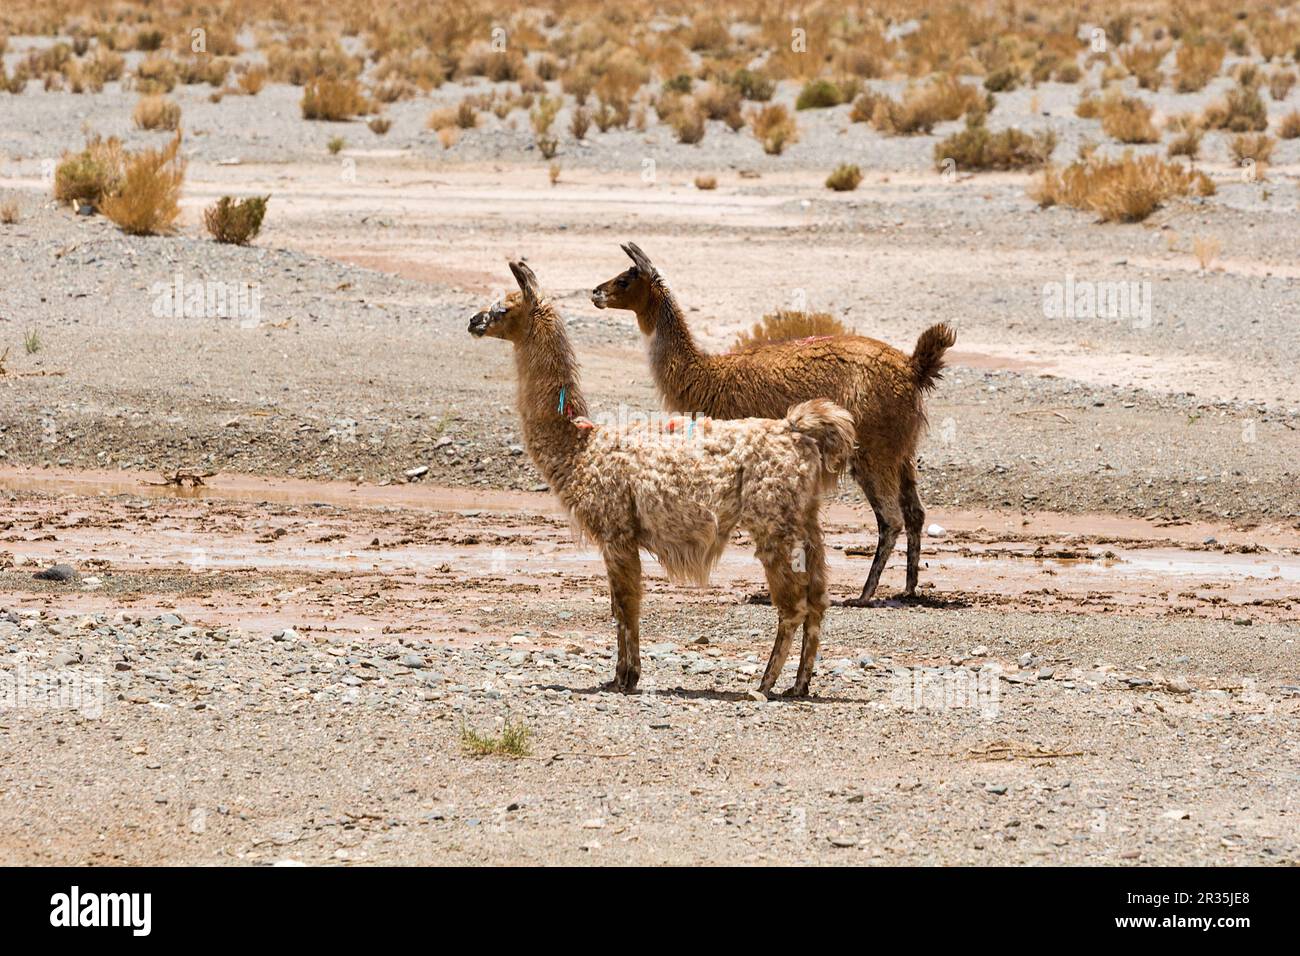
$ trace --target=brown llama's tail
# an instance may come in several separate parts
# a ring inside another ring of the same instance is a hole
[[[944,366],[944,352],[956,342],[955,331],[947,323],[939,323],[929,327],[920,335],[911,359],[919,389],[925,391],[933,388],[941,377]]]
[[[852,455],[855,445],[855,434],[853,417],[845,409],[826,399],[816,399],[792,406],[787,413],[786,420],[794,430],[810,437],[818,444],[821,455],[822,479],[824,486],[832,486]]]

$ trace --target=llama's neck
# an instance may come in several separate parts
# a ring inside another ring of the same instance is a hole
[[[665,403],[671,410],[687,412],[703,410],[706,396],[699,391],[706,381],[709,356],[697,347],[671,292],[657,282],[649,297],[648,315],[643,317],[642,326],[653,330],[648,343],[650,363],[656,386]]]
[[[574,459],[585,443],[589,432],[576,426],[572,419],[587,416],[587,407],[579,387],[577,363],[562,322],[549,306],[542,306],[543,311],[535,317],[525,339],[515,342],[515,357],[518,377],[517,406],[522,419],[525,443],[533,460],[554,491],[561,494],[571,475]]]

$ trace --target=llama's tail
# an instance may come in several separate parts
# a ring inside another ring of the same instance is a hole
[[[956,342],[955,331],[947,323],[939,323],[929,327],[920,335],[911,359],[919,390],[924,391],[932,389],[941,377],[944,366],[944,352]]]
[[[793,429],[812,438],[818,445],[821,455],[822,477],[824,485],[833,486],[839,473],[843,470],[853,453],[855,432],[853,417],[845,409],[827,399],[816,399],[791,406],[785,419]]]

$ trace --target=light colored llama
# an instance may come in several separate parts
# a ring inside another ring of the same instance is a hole
[[[737,526],[751,534],[779,617],[776,639],[759,689],[770,693],[789,652],[795,632],[803,627],[803,645],[792,695],[807,695],[827,601],[824,551],[818,516],[820,497],[853,453],[852,416],[828,400],[810,401],[791,407],[783,419],[701,420],[676,419],[658,433],[645,424],[627,429],[591,424],[578,379],[578,367],[563,322],[541,293],[531,268],[519,261],[510,264],[520,289],[470,319],[470,334],[505,339],[513,344],[518,381],[517,404],[529,453],[580,531],[599,545],[607,568],[619,647],[613,689],[633,691],[640,677],[639,614],[642,593],[640,548],[657,557],[671,580],[704,584]]]

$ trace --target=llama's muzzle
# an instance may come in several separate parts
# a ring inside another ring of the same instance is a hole
[[[483,336],[487,331],[490,321],[490,317],[488,311],[481,311],[473,316],[469,322],[468,330],[470,334],[479,337]]]
[[[606,306],[606,294],[604,290],[600,288],[595,288],[591,294],[591,300],[594,306],[603,310]]]

